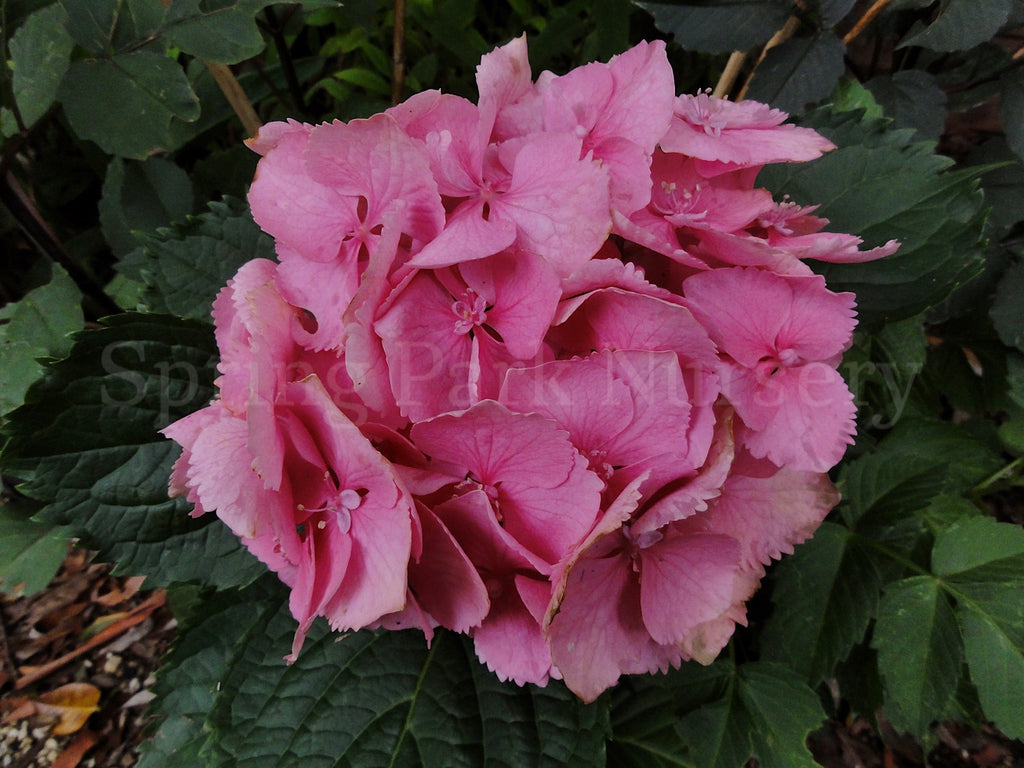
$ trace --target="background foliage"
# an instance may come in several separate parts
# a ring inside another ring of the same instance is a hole
[[[142,766],[602,765],[737,768],[754,755],[765,768],[814,765],[804,739],[828,717],[878,714],[928,744],[935,719],[992,720],[1010,736],[1024,738],[1024,531],[1020,530],[1024,421],[1024,7],[1022,0],[694,0],[690,2],[410,0],[406,3],[242,0],[5,0],[0,6],[5,67],[0,70],[0,412],[3,479],[18,497],[0,508],[0,577],[4,589],[40,589],[58,565],[67,537],[172,592],[182,630],[160,678],[153,738]],[[215,292],[245,259],[272,255],[273,245],[250,219],[243,199],[257,159],[241,143],[257,123],[287,117],[317,121],[368,115],[415,91],[434,87],[471,97],[479,55],[526,30],[535,74],[610,57],[642,38],[665,38],[680,88],[765,100],[830,137],[840,148],[810,164],[765,169],[763,182],[876,245],[898,237],[902,250],[879,264],[825,266],[832,288],[857,291],[861,326],[842,367],[860,406],[858,442],[835,475],[845,498],[814,538],[774,568],[750,606],[750,624],[713,665],[627,681],[585,707],[556,682],[543,689],[502,684],[480,667],[462,639],[442,633],[428,650],[418,634],[361,632],[342,640],[318,626],[295,666],[283,666],[293,628],[281,591],[217,520],[187,517],[187,505],[166,498],[165,481],[176,451],[156,430],[209,400],[217,360],[208,311]]]

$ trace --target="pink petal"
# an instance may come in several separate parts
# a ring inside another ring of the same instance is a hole
[[[471,562],[452,534],[429,508],[419,504],[418,511],[423,530],[423,556],[409,564],[409,582],[418,602],[440,625],[458,632],[466,632],[482,622],[490,607],[487,591]]]
[[[676,535],[669,533],[663,539],[640,551],[640,600],[644,624],[655,642],[661,644],[678,644],[695,626],[718,617],[732,605],[733,589],[740,553],[739,543],[729,536],[712,534]]]

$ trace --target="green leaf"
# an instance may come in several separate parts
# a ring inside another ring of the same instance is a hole
[[[1005,272],[996,289],[996,295],[990,311],[990,315],[1001,340],[1008,345],[1024,351],[1024,263],[1018,263]]]
[[[182,70],[175,61],[160,54],[142,50],[99,59],[85,59],[74,62],[63,81],[58,95],[73,128],[80,137],[94,141],[107,153],[140,159],[169,146],[169,131],[172,117],[189,122],[197,119],[200,113],[200,105]]]
[[[964,653],[953,609],[939,582],[931,576],[920,576],[901,580],[887,586],[882,599],[872,641],[878,652],[878,666],[886,684],[887,715],[898,731],[908,731],[921,739],[927,733],[931,722],[943,712],[949,704],[957,688]]]
[[[56,98],[59,85],[70,63],[70,57],[74,42],[66,29],[66,16],[60,5],[51,5],[30,15],[9,41],[9,49],[13,71],[12,82],[14,97],[24,123],[28,128],[44,115]]]
[[[763,768],[814,768],[816,764],[805,744],[807,736],[821,725],[825,717],[817,695],[794,672],[783,665],[757,662],[741,665],[729,690],[721,700],[701,708],[683,718],[678,728],[690,746],[695,765],[699,768],[741,768],[752,755]]]
[[[900,42],[900,47],[914,45],[945,52],[963,51],[990,40],[1006,22],[1013,7],[1013,0],[942,0],[940,13],[927,27],[917,28]]]
[[[814,265],[834,290],[855,291],[862,327],[877,328],[889,321],[913,316],[938,303],[983,268],[982,232],[984,223],[983,198],[978,188],[977,170],[949,171],[952,160],[934,154],[932,145],[912,142],[910,131],[890,129],[886,121],[863,119],[857,113],[816,110],[800,121],[831,139],[839,148],[810,163],[769,166],[757,179],[778,195],[787,194],[801,204],[822,204],[816,213],[830,219],[829,230],[855,233],[873,247],[895,238],[902,243],[898,252],[881,260],[860,264],[828,264]]]
[[[978,582],[983,583],[1001,582],[1008,583],[1024,578],[1024,529],[1018,526],[998,522],[988,517],[981,517],[966,520],[938,535],[932,554],[932,567],[936,574],[958,584]]]
[[[0,589],[9,594],[18,592],[28,595],[44,589],[57,571],[67,554],[69,535],[64,528],[32,520],[31,516],[37,509],[12,500],[0,505]]]
[[[966,611],[962,618],[966,655],[972,678],[977,687],[979,697],[986,716],[995,722],[999,729],[1012,738],[1024,738],[1024,709],[1020,705],[1020,693],[1024,688],[1024,651],[1019,641],[1012,640],[1002,626],[980,612]]]
[[[870,452],[849,463],[843,470],[840,483],[846,499],[844,514],[851,523],[870,514],[876,521],[897,518],[908,513],[927,507],[931,500],[943,493],[962,493],[1000,469],[1004,463],[998,452],[986,442],[968,433],[963,427],[946,422],[917,419],[904,419]]]
[[[937,141],[943,133],[947,114],[947,97],[945,91],[937,84],[934,76],[924,70],[904,70],[893,74],[880,76],[868,81],[865,86],[874,96],[896,128],[909,128],[915,130],[915,139]]]
[[[853,77],[846,76],[840,79],[832,96],[832,108],[837,112],[863,110],[867,118],[883,118],[883,112],[881,106],[876,101],[872,93]]]
[[[254,14],[261,6],[270,4],[271,0],[259,3],[220,3],[220,7],[201,9],[200,0],[178,0],[172,6],[167,18],[166,34],[169,41],[187,53],[202,59],[230,65],[255,56],[263,50],[265,43],[254,19]]]
[[[753,48],[764,43],[786,23],[792,4],[786,0],[726,0],[725,2],[709,3],[696,2],[670,3],[638,1],[633,3],[652,15],[658,29],[673,36],[676,42],[686,49],[711,53],[722,53]]]
[[[121,0],[60,0],[59,5],[65,10],[67,18],[67,29],[74,41],[89,51],[97,53],[106,51],[116,24]]]
[[[986,715],[1011,737],[1024,737],[1024,713],[1017,704],[1020,688],[1024,683],[1024,602],[1020,598],[1024,588],[1024,529],[1015,525],[998,522],[988,517],[966,519],[938,535],[932,554],[932,568],[958,602],[958,614],[962,627],[968,667]]]
[[[1007,143],[1020,159],[1024,159],[1024,71],[1018,66],[1008,71],[1000,78],[1001,94],[999,110],[1000,120],[1005,132]]]
[[[50,282],[26,294],[21,301],[0,307],[0,416],[21,404],[30,385],[42,375],[44,369],[36,360],[46,357],[60,358],[71,348],[70,334],[81,329],[84,320],[81,305],[81,293],[64,270],[57,265],[52,265],[52,278]]]
[[[227,197],[224,201],[211,203],[206,213],[191,218],[185,223],[143,238],[143,245],[119,263],[119,269],[130,277],[143,280],[149,286],[143,297],[149,311],[170,313],[189,318],[208,319],[213,301],[218,291],[242,264],[253,258],[274,258],[274,242],[253,221],[244,203]]]
[[[188,515],[191,505],[182,498],[167,498],[167,481],[179,448],[156,431],[205,405],[212,398],[217,354],[210,326],[163,316],[120,315],[107,319],[105,328],[80,333],[68,357],[50,367],[45,377],[31,388],[25,405],[11,413],[4,432],[9,438],[0,459],[5,471],[24,480],[24,493],[46,504],[38,517],[53,524],[68,525],[84,546],[98,550],[102,558],[117,562],[119,572],[149,576],[154,586],[179,581],[232,585],[246,583],[263,570],[225,525],[211,515],[196,519]]]
[[[770,49],[762,62],[756,69],[747,94],[749,98],[767,103],[786,112],[794,113],[803,111],[807,104],[815,103],[829,96],[845,69],[844,59],[845,47],[840,39],[830,30],[808,38],[791,38],[783,43]]]
[[[148,765],[162,765],[160,758],[178,748],[190,759],[200,752],[209,765],[269,768],[335,766],[480,766],[516,768],[520,766],[602,766],[608,727],[607,700],[585,706],[555,680],[543,688],[502,683],[476,661],[470,641],[445,631],[436,635],[429,650],[422,634],[414,631],[331,633],[324,622],[315,623],[296,662],[289,666],[282,659],[290,650],[296,624],[288,610],[286,588],[267,579],[237,594],[214,596],[205,609],[195,611],[198,623],[184,628],[161,675],[156,711],[166,719],[155,740],[156,754]]]
[[[792,556],[781,561],[775,571],[775,584],[772,596],[775,608],[762,633],[763,659],[784,662],[813,685],[831,674],[835,666],[865,634],[869,623],[876,613],[882,579],[879,555],[861,541],[856,534],[835,523],[825,522],[810,540],[798,546]]]
[[[115,255],[122,256],[139,246],[139,235],[155,233],[157,229],[185,219],[193,210],[193,193],[188,174],[174,163],[163,158],[153,157],[141,162],[116,157],[109,163],[99,204],[99,215],[104,234]]]

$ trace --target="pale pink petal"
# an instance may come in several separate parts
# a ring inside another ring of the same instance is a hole
[[[640,601],[644,624],[654,641],[660,644],[677,644],[696,626],[719,616],[732,605],[735,574],[739,565],[740,544],[730,536],[710,534],[674,535],[669,528],[665,537],[646,548],[640,548]]]
[[[848,445],[852,444],[856,426],[854,419],[856,410],[852,395],[838,372],[824,363],[811,363],[802,366],[780,369],[770,375],[761,370],[731,368],[723,380],[723,392],[747,427],[738,437],[754,456],[769,459],[777,465],[786,465],[799,470],[825,472],[840,461]]]

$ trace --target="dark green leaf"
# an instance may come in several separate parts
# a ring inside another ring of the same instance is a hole
[[[81,329],[84,320],[81,305],[81,293],[64,270],[53,264],[51,282],[28,293],[21,301],[3,306],[0,310],[0,416],[21,404],[30,385],[42,375],[43,369],[36,359],[47,357],[59,358],[66,354],[71,346],[70,334]]]
[[[919,738],[924,738],[933,719],[945,710],[956,690],[963,658],[963,649],[955,616],[947,596],[938,581],[930,576],[920,576],[901,580],[886,586],[871,644],[877,649],[879,670],[886,683],[887,714],[897,730],[910,732]]]
[[[947,112],[947,95],[936,83],[934,76],[922,70],[905,70],[889,75],[878,76],[864,84],[869,89],[888,117],[893,119],[895,128],[913,128],[917,140],[938,140],[944,129]]]
[[[1024,263],[1018,263],[1005,272],[997,287],[996,295],[990,313],[997,332],[1004,343],[1024,351]]]
[[[773,596],[775,610],[765,626],[762,637],[763,658],[786,663],[813,685],[830,675],[835,666],[863,636],[877,609],[882,578],[879,556],[860,541],[856,534],[837,524],[824,522],[811,540],[796,548],[794,555],[781,561],[776,569]]]
[[[926,27],[916,29],[901,41],[900,46],[913,45],[946,52],[967,50],[991,39],[1007,20],[1013,7],[1013,0],[942,0],[940,14]]]
[[[821,203],[817,213],[831,220],[830,230],[855,233],[873,247],[895,238],[903,243],[898,253],[878,261],[861,264],[824,264],[816,267],[834,290],[848,290],[857,293],[859,315],[863,326],[878,327],[887,321],[912,316],[942,301],[952,290],[980,272],[984,263],[981,241],[984,217],[976,170],[948,171],[951,160],[935,155],[930,144],[912,143],[909,131],[891,130],[884,121],[862,119],[854,112],[836,114],[818,109],[801,122],[820,131],[839,147],[810,163],[778,165],[766,168],[758,178],[759,183],[802,204]]]
[[[140,245],[140,235],[155,233],[157,229],[185,219],[193,210],[193,197],[192,186],[187,173],[173,162],[162,158],[153,157],[141,162],[114,158],[109,164],[99,205],[99,215],[105,238],[116,255],[123,256]]]
[[[1001,94],[999,112],[1001,124],[1005,132],[1007,143],[1020,159],[1024,160],[1024,70],[1018,65],[1002,76],[1000,81],[1001,87]]]
[[[820,726],[825,716],[817,696],[793,671],[782,665],[758,662],[741,665],[727,693],[721,700],[703,707],[684,717],[679,726],[679,730],[690,747],[695,764],[700,768],[741,768],[753,755],[764,768],[813,768],[816,764],[805,744],[808,734]]]
[[[835,25],[844,18],[855,4],[855,0],[818,0],[817,4],[821,15],[822,23],[824,27],[831,27]]]
[[[173,730],[155,741],[151,766],[176,747],[189,757],[200,751],[210,765],[261,768],[337,766],[437,766],[441,767],[602,766],[608,727],[607,700],[584,706],[560,683],[552,682],[545,688],[500,683],[475,660],[470,642],[446,631],[436,635],[429,650],[421,632],[331,633],[323,622],[315,623],[296,662],[289,667],[282,658],[289,652],[296,625],[287,608],[287,592],[280,584],[269,588],[264,581],[238,594],[213,596],[209,609],[194,612],[201,619],[183,631],[161,676],[157,709]]]
[[[1000,523],[988,517],[967,519],[937,536],[932,555],[932,567],[936,574],[956,583],[976,582],[983,583],[1011,583],[1019,579],[1024,581],[1024,528],[1006,523]]]
[[[1020,221],[1024,220],[1024,161],[1012,151],[1002,137],[997,137],[973,148],[968,157],[970,164],[989,168],[981,178],[986,201],[991,207],[988,223],[996,236],[1000,236],[1007,230]]]
[[[792,113],[801,112],[808,104],[817,102],[828,97],[846,68],[843,61],[845,47],[840,39],[830,30],[808,38],[791,38],[783,43],[770,49],[762,62],[756,69],[747,94],[749,98],[767,103],[781,110]]]
[[[932,556],[932,568],[957,601],[969,670],[987,717],[994,719],[999,727],[1013,737],[1024,736],[1024,715],[1017,704],[1020,688],[1024,683],[1024,602],[1020,598],[1024,588],[1024,529],[983,516],[966,520],[938,534]]]
[[[68,20],[67,29],[74,41],[90,52],[99,53],[106,51],[116,24],[121,0],[60,0],[59,4],[65,9]]]
[[[866,118],[882,118],[884,114],[881,107],[876,101],[872,93],[853,77],[847,76],[840,79],[831,97],[832,107],[835,112],[863,110]]]
[[[111,154],[141,159],[156,151],[169,147],[169,131],[172,117],[191,122],[200,115],[200,105],[183,72],[176,62],[164,55],[145,51],[137,51],[100,59],[85,59],[74,62],[63,80],[59,94],[69,121],[79,136],[92,141]]]
[[[59,85],[69,65],[71,52],[74,44],[66,29],[66,17],[60,5],[53,5],[33,13],[9,40],[9,49],[13,73],[12,85],[15,100],[25,126],[29,127],[44,115],[56,98]]]
[[[10,500],[0,506],[0,589],[7,594],[23,593],[29,595],[45,588],[54,575],[66,556],[70,537],[66,529],[30,519],[36,508]]]
[[[236,63],[259,54],[264,47],[265,43],[252,15],[261,7],[270,4],[270,0],[240,8],[241,3],[221,4],[213,9],[201,9],[200,0],[176,0],[167,17],[166,33],[169,40],[184,51],[201,59],[227,64]]]
[[[635,1],[637,5],[653,16],[656,25],[661,31],[672,35],[678,44],[687,49],[712,53],[723,53],[735,50],[746,50],[764,43],[784,25],[790,13],[792,4],[786,0],[727,0],[716,3],[696,2],[670,3]]]
[[[981,703],[987,717],[993,720],[1002,731],[1012,738],[1024,738],[1024,709],[1020,705],[1020,695],[1024,687],[1024,648],[1021,643],[1010,638],[1004,628],[983,613],[968,610],[962,618],[966,655],[972,679],[976,686]]]
[[[244,203],[229,198],[222,202],[211,203],[206,213],[190,218],[188,222],[144,238],[144,244],[120,262],[119,269],[130,277],[143,280],[149,287],[142,298],[150,311],[170,313],[189,318],[208,319],[213,301],[218,291],[243,263],[254,258],[274,258],[274,242],[253,221]]]
[[[234,117],[235,113],[207,68],[201,61],[193,60],[188,67],[188,80],[201,105],[201,113],[195,121],[175,118],[171,122],[168,152],[179,148],[206,131]],[[263,72],[246,71],[238,77],[239,83],[252,103],[256,103],[270,95],[276,89],[286,88],[285,74],[281,65],[265,67]],[[301,82],[308,82],[323,68],[324,62],[318,58],[307,58],[294,61],[297,76]]]
[[[989,444],[973,436],[961,427],[947,422],[903,419],[871,452],[857,458],[845,467],[841,476],[841,486],[845,497],[844,516],[851,522],[870,516],[876,524],[891,521],[928,506],[932,499],[944,493],[963,493],[1002,467],[1002,458]]]
[[[0,459],[6,471],[24,480],[24,493],[46,504],[39,517],[49,522],[68,526],[86,547],[97,549],[102,557],[118,563],[119,572],[149,576],[154,586],[179,581],[231,585],[249,582],[263,569],[221,522],[211,515],[197,519],[189,516],[190,506],[184,499],[167,497],[167,479],[179,449],[156,431],[206,404],[212,396],[217,354],[210,326],[162,316],[120,315],[108,319],[106,328],[81,333],[67,358],[53,365],[29,393],[26,404],[12,413],[4,431],[10,437]]]

